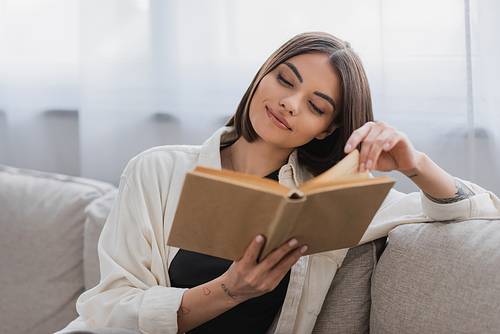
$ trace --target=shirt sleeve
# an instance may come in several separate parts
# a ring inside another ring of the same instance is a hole
[[[169,188],[168,180],[159,182],[156,171],[144,168],[139,173],[135,167],[129,173],[125,172],[120,183],[118,196],[102,232],[98,247],[101,275],[101,281],[97,286],[81,295],[77,302],[77,310],[84,320],[87,327],[121,327],[150,334],[157,333],[177,333],[177,312],[180,306],[185,289],[168,287],[168,276],[164,243],[163,222],[163,198],[169,194],[164,192]]]
[[[427,198],[423,192],[420,192],[423,213],[434,220],[460,220],[479,217],[496,217],[500,216],[500,199],[493,193],[484,189],[477,185],[468,181],[460,180],[464,185],[466,187],[472,192],[473,196],[455,203],[445,204],[436,203]]]
[[[422,223],[435,221],[458,220],[480,217],[496,217],[500,216],[500,201],[496,195],[470,182],[461,180],[466,187],[474,194],[471,197],[455,203],[447,204],[440,204],[430,201],[421,191],[407,194],[391,189],[389,193],[373,219],[361,240],[360,244],[368,242],[387,235],[390,230],[400,225],[412,223]]]

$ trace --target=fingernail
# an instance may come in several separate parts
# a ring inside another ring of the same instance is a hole
[[[291,239],[288,244],[290,246],[288,247],[293,247],[299,242],[294,238],[295,239]]]
[[[361,163],[359,166],[359,168],[360,172],[364,172],[365,170],[365,163]]]
[[[390,145],[391,144],[387,143],[383,146],[384,151],[385,150],[389,149]]]
[[[300,252],[300,253],[304,254],[307,250],[308,249],[307,245],[305,245],[301,247]]]
[[[264,239],[261,235],[258,235],[255,240],[257,243],[262,243]]]
[[[347,152],[349,152],[351,149],[352,148],[350,144],[347,144],[345,147],[344,151]]]
[[[366,169],[370,169],[373,163],[372,160],[368,160],[366,163]]]

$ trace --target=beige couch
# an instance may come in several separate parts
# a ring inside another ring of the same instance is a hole
[[[500,218],[400,226],[390,233],[387,248],[385,238],[351,249],[334,280],[316,324],[315,333],[500,333]],[[52,333],[64,327],[77,316],[74,303],[82,292],[98,283],[99,272],[96,248],[98,237],[118,191],[113,185],[93,180],[0,166],[0,326],[2,334]]]

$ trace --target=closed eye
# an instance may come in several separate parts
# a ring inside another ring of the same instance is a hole
[[[284,85],[288,86],[293,87],[293,85],[285,79],[283,78],[281,74],[278,74],[277,77],[277,79],[283,83]]]
[[[322,115],[325,113],[317,107],[313,102],[309,102],[314,110],[320,115]]]

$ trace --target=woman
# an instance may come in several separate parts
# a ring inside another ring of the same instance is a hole
[[[197,165],[238,171],[275,179],[290,187],[294,187],[327,169],[361,144],[360,170],[400,171],[411,179],[426,196],[417,194],[405,195],[392,190],[383,205],[383,212],[376,215],[362,242],[381,237],[398,224],[435,219],[452,219],[470,215],[469,201],[461,201],[484,191],[475,185],[455,179],[436,165],[424,154],[415,150],[406,136],[382,122],[373,123],[370,94],[366,77],[360,61],[349,45],[325,33],[307,33],[296,36],[275,52],[260,69],[228,124],[200,147],[188,146],[169,146],[154,148],[142,153],[130,162],[122,177],[118,198],[101,235],[99,250],[101,266],[101,283],[78,298],[77,309],[88,327],[121,327],[149,333],[217,332],[244,333],[306,333],[311,332],[329,286],[347,250],[334,251],[317,256],[302,257],[307,245],[298,245],[296,239],[291,239],[258,264],[256,258],[264,241],[264,236],[256,236],[241,260],[235,263],[165,246],[185,175]],[[491,199],[482,198],[482,206],[495,206]],[[401,216],[401,210],[409,215]]]

